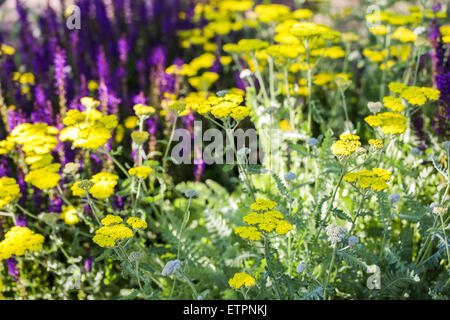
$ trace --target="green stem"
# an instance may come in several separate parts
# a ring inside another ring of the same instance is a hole
[[[163,158],[162,165],[163,169],[166,170],[166,164],[169,151],[173,138],[176,127],[176,124],[178,119],[178,115],[175,115],[175,116],[172,127],[170,136],[169,141],[166,148]]]
[[[137,260],[136,263],[135,271],[138,283],[140,290],[143,291],[143,289],[140,278],[139,271],[139,263]]]
[[[187,207],[185,211],[182,224],[179,231],[178,247],[177,252],[177,259],[181,258],[180,257],[181,245],[182,237],[182,233],[188,221],[190,216],[190,212],[189,210],[192,198],[193,197],[189,197],[189,199]]]
[[[331,209],[333,205],[336,195],[341,183],[343,178],[345,174],[345,170],[343,168],[343,171],[340,176],[338,183],[333,191],[332,197],[327,209],[326,215],[324,220],[322,220],[320,225],[318,229],[316,234],[313,239],[313,242],[315,242],[319,236],[321,232],[321,229],[328,219],[331,212]],[[321,214],[320,211],[319,214]]]
[[[349,232],[349,234],[351,234],[353,230],[356,226],[356,221],[360,214],[365,200],[367,195],[367,194],[366,190],[363,194],[361,201],[359,205],[358,210],[352,222],[352,226]]]
[[[117,159],[113,156],[111,152],[110,152],[105,148],[103,149],[99,149],[99,152],[103,153],[109,156],[112,160],[119,168],[127,177],[128,178],[130,178],[130,176],[128,172]]]
[[[269,240],[267,237],[267,235],[264,235],[264,254],[267,266],[267,268],[269,275],[272,279],[273,280],[274,288],[276,294],[279,300],[281,300],[281,296],[277,281],[271,267],[270,258],[270,247]]]
[[[182,274],[181,273],[182,278],[186,280],[188,284],[191,288],[196,298],[197,300],[199,296],[195,287],[193,283],[188,279],[186,275]]]
[[[443,216],[441,213],[440,218],[441,222],[442,230],[444,237],[446,250],[447,256],[447,271],[450,267],[450,253],[448,245],[447,235],[446,234],[445,225],[443,220]]]
[[[339,90],[342,100],[344,110],[346,121],[347,130],[350,132],[350,130],[349,123],[350,123],[348,115],[346,99],[345,98],[344,90],[339,86]]]
[[[331,275],[332,269],[334,264],[336,253],[336,247],[333,247],[332,257],[330,263],[327,273],[327,276],[326,281],[324,284],[324,300],[328,299],[327,298],[327,291],[326,287],[328,286]]]

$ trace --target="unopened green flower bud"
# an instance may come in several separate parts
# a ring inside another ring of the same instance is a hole
[[[147,141],[149,138],[149,133],[144,131],[133,131],[131,135],[132,139],[136,144],[140,145]]]
[[[88,191],[93,187],[94,183],[91,181],[87,180],[83,180],[78,183],[78,187],[83,190]]]

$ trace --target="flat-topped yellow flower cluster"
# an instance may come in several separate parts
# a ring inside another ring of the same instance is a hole
[[[281,236],[293,229],[293,226],[285,220],[280,211],[273,210],[277,204],[276,202],[262,199],[257,199],[257,201],[251,205],[251,209],[256,211],[246,215],[242,220],[252,227],[236,227],[234,232],[243,238],[251,240],[260,240],[263,232],[267,232],[268,233],[274,231]]]
[[[20,256],[24,255],[26,251],[32,252],[41,251],[45,239],[44,236],[35,233],[26,227],[14,226],[5,234],[5,239],[0,242],[0,260],[7,259],[14,255],[16,256]]]
[[[74,147],[93,149],[96,149],[104,145],[111,137],[111,129],[115,128],[118,124],[117,116],[113,115],[104,115],[99,111],[94,108],[99,105],[99,102],[89,98],[82,98],[81,101],[87,110],[81,112],[75,109],[69,110],[63,120],[63,123],[67,126],[61,131],[60,136],[61,141],[72,141]]]
[[[0,179],[0,208],[2,208],[7,205],[16,200],[21,196],[21,194],[19,186],[14,178],[7,177],[3,177],[1,178]]]
[[[119,216],[111,215],[107,215],[101,222],[103,226],[96,231],[96,235],[93,237],[93,241],[102,247],[114,247],[116,244],[116,240],[123,240],[128,239],[133,237],[133,230],[128,227],[123,223],[123,219]],[[134,217],[132,217],[127,220],[127,224],[131,225],[132,229],[144,229],[147,227],[147,223],[141,219]]]
[[[366,189],[367,188],[371,188],[376,191],[381,191],[389,187],[386,182],[391,180],[391,172],[387,170],[379,168],[373,168],[372,171],[366,169],[356,172],[347,173],[343,178],[344,181],[352,183],[355,182],[362,188]]]

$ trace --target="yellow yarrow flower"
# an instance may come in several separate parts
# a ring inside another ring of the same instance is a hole
[[[278,210],[272,210],[277,204],[276,202],[262,199],[257,199],[256,202],[251,205],[251,209],[259,212],[252,212],[244,217],[242,220],[250,225],[256,225],[256,227],[253,226],[249,227],[236,227],[234,232],[243,238],[255,241],[261,239],[262,232],[270,232],[274,231],[282,236],[293,229],[293,226],[283,219],[283,215]]]
[[[91,185],[88,191],[94,198],[99,199],[105,199],[111,196],[114,192],[114,188],[117,184],[118,176],[110,173],[105,172],[101,172],[93,176],[89,181]],[[86,181],[77,181],[71,188],[73,196],[84,196],[87,192],[80,186]]]
[[[384,134],[399,134],[405,132],[407,127],[406,125],[407,121],[407,118],[401,114],[389,112],[384,112],[386,113],[381,113],[374,115],[369,116],[364,119],[370,126],[375,127],[380,127]]]
[[[9,259],[12,255],[19,256],[23,256],[26,251],[33,252],[41,251],[45,239],[44,236],[35,233],[26,227],[14,226],[5,234],[4,240],[0,242],[0,260]]]
[[[110,214],[101,220],[102,225],[107,226],[115,224],[122,223],[123,221],[123,220],[120,216],[110,215]]]
[[[370,145],[376,149],[382,149],[383,147],[383,142],[381,140],[377,139],[369,139],[369,141],[368,141]]]
[[[254,241],[260,240],[261,238],[261,232],[255,227],[237,227],[234,229],[234,233],[237,234],[242,238],[248,239]]]
[[[369,30],[372,34],[377,35],[385,35],[387,32],[387,27],[384,25],[380,25],[376,26],[369,28]]]
[[[384,107],[385,106],[393,111],[398,112],[404,111],[405,107],[402,103],[402,100],[399,98],[391,96],[387,96],[383,98]]]
[[[142,167],[138,167],[130,168],[128,171],[129,174],[132,175],[139,177],[144,179],[148,177],[148,175],[154,170],[150,167],[146,166],[140,166]]]
[[[93,109],[99,106],[100,105],[100,101],[94,99],[90,97],[84,97],[80,99],[81,104],[87,109]]]
[[[252,210],[257,211],[262,211],[271,210],[276,207],[277,203],[273,201],[269,200],[261,199],[257,199],[250,207]]]
[[[411,104],[422,106],[426,103],[427,99],[424,93],[421,89],[420,87],[410,86],[412,87],[408,87],[401,93],[400,97],[406,100]]]
[[[387,86],[389,86],[389,90],[394,93],[401,94],[407,87],[408,86],[402,83],[396,82],[392,82]]]
[[[208,72],[205,72],[199,76],[189,78],[188,81],[190,85],[198,90],[206,90],[212,86],[219,78],[219,74],[212,72],[206,71]]]
[[[219,2],[219,9],[225,11],[245,11],[249,9],[253,6],[253,1],[249,0],[238,0],[240,1],[234,0],[226,0]]]
[[[138,122],[138,117],[134,116],[130,116],[125,119],[124,124],[125,128],[129,129],[133,129],[137,126]]]
[[[231,288],[238,289],[243,286],[248,287],[254,286],[255,284],[255,279],[249,275],[245,273],[236,273],[228,282]]]
[[[219,118],[224,118],[231,117],[237,120],[241,120],[249,115],[250,111],[247,107],[238,105],[243,101],[242,95],[238,94],[233,94],[229,93],[223,97],[211,96],[207,99],[200,97],[192,99],[193,98],[186,98],[185,101],[187,108],[194,110],[200,114],[204,114],[211,113],[214,117]]]
[[[266,23],[277,22],[283,20],[286,16],[290,15],[290,8],[287,6],[279,4],[260,4],[262,5],[257,5],[254,9],[254,11],[257,15],[259,21]]]
[[[313,16],[313,12],[311,10],[307,9],[298,9],[293,12],[292,13],[292,17],[296,19],[308,19],[312,17]]]
[[[147,223],[141,219],[135,217],[131,217],[126,220],[127,224],[131,225],[133,229],[143,229],[147,228]]]
[[[393,39],[397,39],[405,43],[411,42],[415,42],[417,38],[417,35],[412,31],[404,27],[398,27],[392,36]]]
[[[12,47],[6,44],[1,44],[0,47],[0,56],[4,54],[4,55],[8,55],[10,56],[15,54],[15,49]]]
[[[292,131],[293,129],[291,125],[290,124],[289,120],[283,120],[281,121],[280,122],[280,129],[283,131]]]
[[[0,142],[0,155],[8,154],[8,153],[14,149],[15,145],[14,141],[10,140],[12,139],[6,138],[8,139],[2,140]]]
[[[20,198],[21,194],[19,185],[17,184],[15,179],[13,178],[7,177],[3,177],[1,178],[0,179],[0,209],[14,201]]]
[[[325,26],[316,24],[317,23],[309,22],[301,22],[293,25],[290,31],[294,36],[301,38],[309,38],[322,36],[331,31],[331,29]]]
[[[349,173],[344,176],[343,180],[350,183],[357,182],[360,187],[365,189],[369,187],[376,191],[381,191],[389,187],[386,182],[391,180],[391,172],[387,170],[379,168],[373,168],[372,171],[366,169],[356,172]]]
[[[128,239],[133,237],[133,231],[129,228],[122,224],[112,224],[114,225],[109,225],[102,227],[96,231],[96,235],[93,237],[93,241],[99,245],[103,247],[111,247],[115,246],[116,240],[121,240]]]
[[[60,215],[60,219],[64,220],[64,222],[68,225],[73,225],[79,222],[79,218],[77,212],[77,211],[74,207],[70,206],[66,206],[68,207],[64,207],[62,212]]]
[[[337,156],[349,156],[355,152],[361,145],[361,142],[359,141],[360,137],[356,135],[348,134],[344,134],[340,135],[340,140],[339,140],[332,144],[331,149],[332,153]]]
[[[151,106],[147,106],[142,104],[135,104],[133,108],[135,112],[136,115],[140,116],[144,115],[148,115],[152,114],[156,112],[156,110],[155,108]]]
[[[49,126],[45,123],[24,123],[16,126],[9,136],[8,140],[22,146],[22,149],[27,156],[39,154],[46,154],[51,152],[56,146],[58,142],[57,138],[55,136],[59,132],[55,127]]]
[[[84,103],[86,110],[82,112],[75,109],[69,110],[63,120],[63,123],[67,126],[60,132],[60,141],[73,141],[73,146],[83,148],[96,149],[104,145],[112,136],[110,131],[118,125],[118,121],[116,115],[103,115],[102,113],[95,109],[97,102],[90,98],[85,98]]]
[[[42,190],[50,189],[55,187],[58,183],[61,178],[61,176],[57,173],[62,165],[58,163],[54,163],[35,170],[30,171],[25,177],[25,181],[30,183],[34,186]]]

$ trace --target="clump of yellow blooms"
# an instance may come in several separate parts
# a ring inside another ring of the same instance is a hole
[[[40,189],[49,189],[55,187],[60,180],[60,176],[57,172],[59,171],[61,165],[57,163],[51,164],[53,157],[49,154],[55,147],[58,142],[55,136],[59,132],[56,128],[43,123],[34,123],[36,124],[25,123],[14,128],[7,140],[9,144],[17,144],[22,146],[22,149],[25,154],[25,160],[27,164],[31,165],[31,170],[25,178],[25,181],[30,183]]]
[[[384,134],[399,134],[405,132],[406,128],[407,118],[399,113],[387,112],[383,112],[385,113],[380,113],[376,115],[372,115],[365,118],[365,120],[370,126],[375,127],[380,127]]]
[[[214,117],[219,118],[224,118],[231,117],[236,120],[241,120],[248,116],[250,112],[248,108],[244,106],[239,106],[243,101],[242,95],[228,93],[223,97],[211,96],[207,99],[200,99],[195,101],[191,103],[187,103],[188,108],[197,112],[200,114],[206,114],[211,113]]]
[[[265,23],[278,22],[282,20],[291,13],[289,7],[284,5],[278,4],[260,4],[262,5],[258,5],[254,8],[254,12],[258,15],[257,16],[260,21]]]
[[[114,192],[114,188],[117,184],[118,176],[110,173],[104,172],[100,172],[92,177],[89,181],[92,185],[90,187],[87,191],[95,198],[100,199],[105,199],[111,196]],[[78,181],[73,185],[71,189],[74,196],[82,196],[86,194],[86,190],[80,187],[85,181]]]
[[[65,207],[64,207],[62,212],[60,215],[60,219],[64,220],[64,222],[68,225],[73,225],[79,222],[79,218],[77,214],[77,210],[73,207],[71,206],[67,206]]]
[[[234,232],[243,238],[255,241],[261,239],[262,232],[270,232],[274,231],[280,235],[284,235],[294,228],[292,225],[285,221],[283,216],[280,211],[272,210],[277,204],[276,202],[262,199],[257,199],[250,207],[252,210],[256,211],[244,216],[243,221],[250,225],[256,225],[256,227],[252,226],[250,227],[239,227],[235,228]]]
[[[133,231],[124,224],[123,225],[123,220],[120,216],[108,215],[103,219],[101,221],[103,227],[102,227],[96,231],[96,235],[93,237],[93,241],[100,246],[105,247],[114,247],[116,244],[116,240],[121,240],[128,239],[133,237]],[[147,227],[147,223],[139,218],[132,217],[127,220],[127,223],[132,226],[133,229],[143,229]]]
[[[289,120],[283,120],[279,122],[280,126],[280,129],[283,131],[292,131],[293,129],[291,125],[290,124]]]
[[[242,286],[249,287],[254,286],[255,284],[255,279],[251,276],[245,273],[237,273],[235,274],[234,274],[233,278],[229,279],[229,284],[231,288],[238,289],[242,287]]]
[[[411,42],[415,42],[417,38],[417,35],[412,31],[404,27],[398,27],[392,36],[393,39],[397,39],[405,43]]]
[[[322,37],[326,39],[332,39],[340,36],[340,33],[326,26],[317,24],[312,22],[300,22],[293,25],[290,31],[293,35],[299,38],[305,38]]]
[[[276,207],[277,203],[273,201],[269,200],[261,199],[257,199],[250,207],[252,210],[257,211],[262,211],[271,210]]]
[[[387,50],[372,50],[368,48],[365,48],[362,53],[363,53],[364,56],[368,57],[370,61],[375,62],[383,62],[387,54]]]
[[[134,129],[138,124],[138,117],[134,116],[130,116],[125,119],[124,124],[125,128],[130,129]]]
[[[129,228],[122,224],[116,224],[114,225],[106,226],[102,227],[96,231],[96,235],[93,237],[93,241],[102,247],[114,247],[116,244],[116,240],[121,240],[128,239],[133,237],[133,231]]]
[[[395,57],[405,62],[408,61],[409,58],[411,53],[411,46],[409,45],[394,45],[390,47],[390,53],[391,57]]]
[[[107,215],[106,217],[101,220],[102,225],[106,226],[114,224],[117,224],[123,222],[123,219],[119,216],[111,215]]]
[[[369,29],[370,32],[375,35],[386,35],[387,31],[387,27],[384,25],[377,25],[370,28]]]
[[[0,208],[4,208],[3,207],[18,199],[21,195],[19,186],[14,178],[5,177],[1,177],[3,178],[0,178]]]
[[[442,41],[445,43],[450,43],[450,25],[445,25],[440,27],[440,32],[442,35]]]
[[[356,135],[350,134],[344,134],[340,135],[340,140],[339,140],[332,144],[331,149],[332,153],[337,156],[344,156],[346,157],[351,155],[352,154],[361,146],[360,137]]]
[[[43,190],[48,189],[55,187],[58,183],[61,177],[57,172],[58,172],[61,166],[59,163],[55,163],[43,167],[38,169],[33,170],[25,177],[25,181],[30,183],[36,187]]]
[[[410,104],[422,106],[423,105],[427,102],[427,99],[434,101],[438,100],[440,92],[436,89],[423,87],[410,86],[412,87],[408,87],[400,94],[401,98],[403,98],[409,102]]]
[[[83,148],[96,149],[104,145],[111,137],[111,129],[115,128],[118,124],[117,117],[114,115],[104,115],[99,111],[95,109],[99,104],[99,102],[90,98],[85,97],[81,99],[81,101],[86,110],[82,112],[75,109],[69,110],[63,120],[66,127],[61,131],[60,137],[61,141],[73,141],[73,146]]]
[[[0,45],[0,56],[4,55],[8,55],[10,56],[15,54],[15,49],[12,47],[4,43]]]
[[[131,225],[133,229],[143,229],[147,228],[147,223],[141,219],[140,219],[136,217],[131,217],[126,220],[127,224]]]
[[[199,76],[192,77],[188,79],[188,81],[190,85],[198,90],[206,90],[219,79],[219,75],[217,73],[208,71],[206,72],[205,72]]]
[[[402,83],[392,82],[389,85],[390,91],[399,94],[401,98],[405,99],[407,101],[411,104],[421,106],[425,104],[428,101],[426,100],[435,101],[439,100],[440,95],[440,91],[436,89],[427,87],[408,86]]]
[[[391,180],[391,172],[387,170],[379,168],[373,168],[372,171],[366,169],[356,172],[347,173],[343,178],[344,181],[352,183],[355,182],[362,188],[371,188],[376,191],[381,191],[389,187],[386,182]]]
[[[21,124],[14,128],[10,135],[7,139],[12,142],[22,145],[23,152],[28,156],[39,154],[44,154],[48,153],[53,150],[58,142],[55,136],[58,134],[58,130],[54,127],[50,126],[45,123],[25,123]]]
[[[45,239],[44,236],[35,233],[26,227],[14,226],[5,234],[5,239],[0,242],[0,260],[9,259],[12,255],[21,256],[25,254],[25,251],[34,252],[42,250],[43,243]]]
[[[313,12],[311,10],[307,9],[298,9],[293,12],[292,13],[292,17],[295,19],[308,19],[312,17],[313,16]]]
[[[368,141],[371,146],[376,149],[382,149],[383,147],[383,142],[379,139],[369,139],[369,141]]]
[[[264,49],[268,47],[269,43],[265,41],[258,39],[242,39],[236,44],[225,44],[223,47],[224,52],[235,53],[253,52],[255,51]]]
[[[156,110],[155,108],[151,106],[147,106],[142,104],[137,104],[133,106],[134,111],[137,116],[144,116],[152,114],[156,112]]]
[[[399,98],[391,96],[387,96],[383,98],[384,107],[385,106],[395,112],[400,112],[404,110],[405,108],[405,107],[402,103],[402,102],[401,98]]]
[[[0,155],[8,154],[9,152],[13,150],[15,145],[14,142],[7,138],[8,139],[2,140],[0,142]]]
[[[249,9],[253,6],[253,1],[247,0],[238,0],[240,1],[234,0],[224,0],[219,3],[219,9],[230,11],[245,11]]]
[[[153,170],[151,167],[145,166],[141,166],[139,167],[130,168],[127,172],[131,175],[136,176],[143,179],[147,178],[149,175]]]

